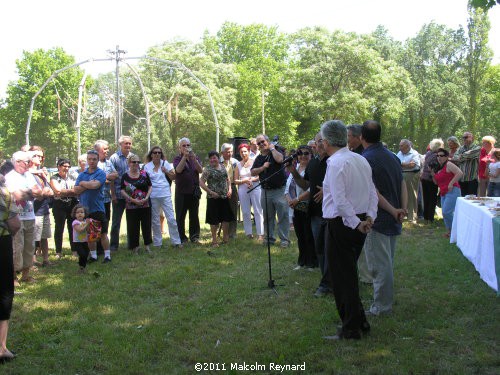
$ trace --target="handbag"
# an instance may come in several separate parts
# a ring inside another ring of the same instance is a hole
[[[201,199],[201,195],[202,195],[201,189],[199,185],[195,185],[194,191],[193,192],[193,196],[198,199]]]
[[[309,205],[309,201],[299,201],[294,207],[294,209],[302,212],[307,213],[308,211]]]

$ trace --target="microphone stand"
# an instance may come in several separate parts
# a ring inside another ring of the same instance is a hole
[[[261,189],[264,190],[265,201],[266,223],[266,237],[268,257],[268,269],[269,273],[268,288],[272,289],[277,295],[278,293],[275,288],[276,286],[275,281],[272,277],[272,265],[270,247],[269,219],[270,221],[269,214],[267,204],[267,189],[263,188]],[[264,179],[260,180],[258,184],[247,191],[247,194],[249,194],[254,190],[270,179],[270,178],[283,171],[292,159],[288,162],[286,157],[283,162],[281,168],[269,176]]]

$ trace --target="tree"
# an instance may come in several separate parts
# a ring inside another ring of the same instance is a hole
[[[76,121],[78,89],[83,73],[79,68],[72,68],[61,73],[48,85],[36,99],[31,122],[30,137],[30,144],[37,144],[45,147],[46,161],[49,166],[54,164],[57,157],[62,156],[76,156],[76,133],[74,127]],[[49,50],[38,49],[32,52],[24,51],[21,59],[16,61],[19,78],[16,82],[9,83],[7,90],[7,97],[0,113],[3,135],[3,142],[2,147],[7,153],[11,153],[19,149],[25,142],[25,132],[29,111],[31,99],[51,75],[58,70],[68,66],[75,62],[73,57],[66,54],[62,48],[54,48]]]
[[[487,47],[488,39],[488,35],[490,28],[490,24],[488,18],[487,13],[480,8],[476,9],[469,7],[468,32],[467,68],[468,88],[469,95],[468,100],[469,104],[468,109],[468,126],[470,131],[474,133],[478,127],[477,119],[478,111],[478,105],[480,98],[481,89],[484,78],[492,57],[492,51]]]
[[[292,50],[296,52],[292,56],[292,72],[287,83],[287,88],[292,91],[295,99],[296,116],[302,122],[301,131],[308,132],[309,138],[317,132],[322,121],[330,119],[342,119],[346,124],[359,123],[372,118],[381,121],[389,127],[393,127],[406,108],[406,98],[411,97],[411,84],[408,74],[392,61],[384,61],[378,52],[368,45],[373,45],[374,41],[354,34],[337,31],[331,33],[323,28],[306,28],[293,35]]]
[[[233,117],[238,120],[234,128],[234,135],[249,137],[262,133],[262,110],[265,116],[265,132],[269,135],[279,135],[281,144],[290,145],[296,143],[296,136],[295,129],[297,124],[292,117],[291,99],[288,94],[283,88],[287,67],[288,47],[289,43],[285,34],[279,32],[277,27],[271,27],[259,24],[243,26],[227,22],[220,28],[215,37],[205,34],[203,43],[207,53],[227,64],[234,64],[237,72],[236,97],[233,113]],[[262,105],[262,97],[266,92],[264,109]]]
[[[400,60],[400,64],[409,72],[418,92],[418,99],[408,110],[406,115],[407,131],[402,134],[403,137],[410,139],[423,151],[430,140],[436,136],[443,137],[454,134],[465,125],[465,110],[467,106],[467,82],[464,72],[466,49],[466,43],[463,29],[453,30],[441,25],[431,22],[430,24],[424,25],[416,36],[407,40],[404,47],[405,51]]]

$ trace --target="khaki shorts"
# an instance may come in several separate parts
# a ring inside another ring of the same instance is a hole
[[[50,216],[48,213],[47,215],[41,216],[36,216],[35,218],[34,241],[39,241],[42,239],[46,239],[51,238],[51,227]]]
[[[31,267],[33,262],[34,246],[34,234],[35,220],[21,220],[21,228],[16,234],[13,238],[14,266],[15,271],[20,271],[23,269],[27,269]]]

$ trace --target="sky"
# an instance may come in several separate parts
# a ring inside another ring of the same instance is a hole
[[[467,26],[467,0],[426,0],[414,1],[392,0],[251,0],[184,0],[176,1],[154,0],[85,0],[81,1],[63,0],[4,0],[1,5],[2,13],[0,20],[0,97],[4,97],[8,82],[17,79],[15,60],[21,58],[23,51],[33,51],[39,48],[48,49],[60,46],[78,62],[93,58],[105,58],[109,56],[106,50],[114,50],[117,45],[127,52],[125,57],[143,56],[148,48],[177,37],[198,42],[206,29],[211,34],[215,34],[226,21],[245,25],[257,23],[278,27],[281,32],[291,33],[305,27],[322,26],[330,30],[354,31],[361,34],[373,32],[378,25],[384,25],[394,39],[403,41],[416,35],[423,25],[434,21],[454,29]],[[489,11],[491,26],[489,45],[495,52],[494,63],[500,63],[500,5]],[[114,63],[110,61],[82,65],[91,75],[114,70]]]

